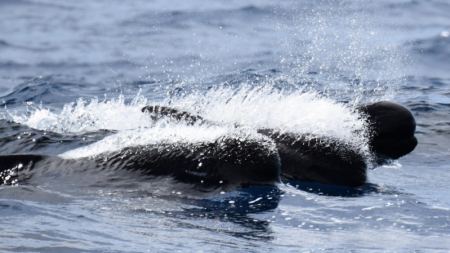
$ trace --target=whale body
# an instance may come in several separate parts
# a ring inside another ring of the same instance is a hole
[[[127,170],[149,176],[170,176],[181,182],[190,183],[207,187],[212,187],[222,185],[273,184],[279,181],[280,169],[280,158],[273,143],[269,140],[236,138],[228,136],[224,136],[213,142],[157,144],[129,147],[113,152],[108,152],[85,158],[70,159],[53,156],[27,155],[14,155],[0,156],[0,183],[7,184],[12,184],[16,182],[25,183],[38,169],[53,170],[60,170],[66,168],[73,168],[106,170]]]
[[[371,163],[367,156],[348,143],[328,137],[279,131],[274,129],[256,129],[258,138],[245,138],[233,136],[223,136],[214,141],[197,143],[180,142],[143,145],[124,148],[118,151],[101,153],[93,156],[74,159],[55,156],[45,156],[30,154],[0,156],[0,184],[10,184],[27,182],[38,169],[52,169],[77,168],[107,170],[127,170],[149,176],[170,176],[178,181],[206,187],[254,184],[273,184],[282,180],[300,180],[354,187],[363,185],[367,180],[366,172]],[[359,107],[358,111],[367,117],[367,121],[372,133],[369,142],[376,166],[385,163],[391,159],[396,159],[411,152],[417,146],[417,140],[414,135],[416,124],[413,116],[406,108],[394,103],[384,101]],[[192,125],[199,124],[220,125],[220,123],[210,121],[198,115],[165,106],[145,106],[141,111],[149,115],[151,120],[157,121],[166,118]]]
[[[371,163],[367,157],[354,147],[342,141],[328,137],[318,136],[288,132],[283,132],[273,129],[258,129],[257,132],[269,137],[276,143],[281,162],[281,177],[285,180],[292,180],[313,181],[322,183],[349,186],[353,187],[362,185],[367,181],[366,170]],[[414,135],[416,126],[415,119],[409,110],[398,104],[386,101],[361,106],[356,109],[365,116],[371,133],[368,143],[373,157],[373,164],[382,165],[393,159],[397,159],[413,151],[417,144],[417,140]],[[168,118],[190,124],[202,124],[217,125],[218,123],[207,120],[201,116],[169,107],[156,105],[143,107],[142,112],[148,113],[153,121]]]

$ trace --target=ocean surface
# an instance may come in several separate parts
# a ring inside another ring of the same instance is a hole
[[[76,1],[34,0],[0,0],[0,155],[19,154],[38,154],[80,157],[146,143],[211,140],[225,134],[234,134],[226,125],[238,123],[250,129],[265,126],[331,136],[354,143],[364,150],[364,138],[354,134],[365,127],[351,111],[356,105],[382,100],[395,101],[409,108],[416,118],[418,146],[412,153],[388,165],[369,170],[369,183],[357,190],[302,182],[281,183],[273,187],[258,187],[202,192],[168,178],[147,179],[128,171],[102,172],[61,170],[36,175],[26,184],[0,187],[0,252],[450,252],[450,2],[446,0],[319,0],[315,1],[223,0],[148,0],[80,0]],[[175,124],[152,125],[139,109],[148,104],[169,105],[202,114],[205,118],[224,123],[224,127],[204,127],[199,129]]]

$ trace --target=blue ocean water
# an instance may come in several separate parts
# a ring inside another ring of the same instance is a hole
[[[450,248],[450,201],[448,184],[450,177],[450,2],[443,0],[359,0],[279,1],[259,0],[222,1],[102,0],[96,1],[0,0],[0,154],[34,153],[56,155],[89,146],[88,152],[127,145],[156,138],[204,138],[215,135],[209,128],[200,133],[179,129],[173,137],[173,128],[147,136],[140,136],[144,121],[133,113],[145,104],[173,104],[229,121],[265,123],[276,121],[293,128],[311,129],[349,138],[339,124],[322,124],[318,121],[300,119],[321,119],[320,114],[336,120],[346,115],[330,115],[330,108],[339,112],[339,104],[351,105],[386,99],[403,104],[413,112],[418,124],[417,133],[419,144],[414,152],[390,165],[369,170],[369,184],[356,190],[302,183],[280,184],[274,187],[255,187],[205,193],[166,178],[147,180],[126,173],[66,172],[39,175],[29,184],[0,187],[0,252],[328,252],[448,252]],[[262,92],[263,87],[271,87],[275,93]],[[265,118],[274,107],[278,113]],[[103,129],[118,131],[115,135]]]

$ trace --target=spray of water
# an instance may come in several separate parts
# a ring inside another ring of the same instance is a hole
[[[344,0],[322,0],[313,2],[309,4],[302,2],[292,3],[296,13],[286,24],[280,24],[280,29],[289,31],[290,35],[283,38],[283,45],[288,53],[282,57],[281,61],[286,67],[287,75],[303,85],[309,85],[338,99],[344,99],[355,103],[392,98],[399,84],[404,82],[404,64],[407,59],[406,55],[391,38],[396,36],[392,32],[380,26],[379,19],[373,16],[370,2],[365,0],[348,1]]]
[[[118,132],[96,143],[62,154],[63,157],[79,157],[93,155],[110,151],[116,151],[128,146],[133,146],[151,144],[185,142],[193,143],[213,141],[222,136],[230,136],[256,139],[264,138],[256,133],[256,129],[267,128],[276,129],[280,131],[328,137],[332,137],[354,145],[362,150],[366,150],[365,122],[350,107],[321,96],[316,93],[298,91],[287,94],[282,91],[277,91],[267,87],[257,88],[243,87],[239,89],[221,88],[211,90],[205,93],[194,93],[170,100],[171,106],[186,111],[199,114],[210,121],[219,124],[189,125],[184,123],[164,120],[156,122],[152,121],[149,116],[141,112],[142,107],[149,104],[166,104],[170,101],[151,101],[139,94],[128,104],[122,96],[114,99],[100,101],[96,99],[89,101],[79,100],[75,103],[66,104],[60,112],[53,112],[48,109],[39,107],[30,109],[30,113],[20,115],[11,113],[11,117],[14,121],[37,129],[62,133],[80,133],[105,129],[114,130]]]
[[[79,133],[100,130],[100,129],[121,130],[133,129],[141,127],[147,127],[151,126],[151,122],[149,122],[147,117],[140,112],[140,108],[147,104],[147,100],[142,96],[138,94],[131,102],[126,103],[124,96],[119,96],[116,98],[100,100],[94,99],[87,101],[81,98],[74,103],[69,103],[65,105],[60,112],[54,112],[42,106],[32,106],[28,108],[29,114],[22,114],[10,113],[10,117],[14,121],[36,129],[60,133]]]
[[[195,111],[206,118],[218,122],[231,124],[236,123],[256,129],[269,128],[279,130],[283,132],[305,133],[336,138],[355,143],[364,143],[364,135],[365,123],[351,107],[322,96],[314,92],[295,91],[285,92],[265,86],[260,88],[243,87],[237,90],[229,88],[219,88],[208,91],[206,95],[192,94],[172,102],[177,107]]]

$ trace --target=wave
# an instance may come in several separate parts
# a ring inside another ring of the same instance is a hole
[[[0,106],[20,105],[26,103],[59,103],[64,103],[69,98],[75,99],[80,96],[80,92],[76,95],[72,93],[75,90],[79,90],[87,88],[88,84],[78,83],[74,83],[67,81],[63,81],[51,76],[34,78],[15,87],[13,91],[6,95],[0,97]],[[67,95],[72,94],[74,95]]]
[[[141,14],[135,16],[120,23],[121,26],[141,26],[157,28],[158,26],[158,30],[163,27],[167,27],[177,29],[185,29],[194,23],[196,23],[208,26],[219,26],[223,28],[229,27],[226,23],[231,19],[236,18],[246,20],[254,18],[259,18],[262,16],[268,16],[273,15],[274,12],[273,7],[260,7],[252,5],[245,6],[233,9],[215,9],[206,11],[190,10],[181,10],[161,11],[157,12],[154,10]]]
[[[433,59],[448,59],[450,56],[450,37],[448,31],[444,31],[439,35],[424,39],[420,39],[409,43],[412,47],[415,52],[424,55],[428,55],[433,57]]]

